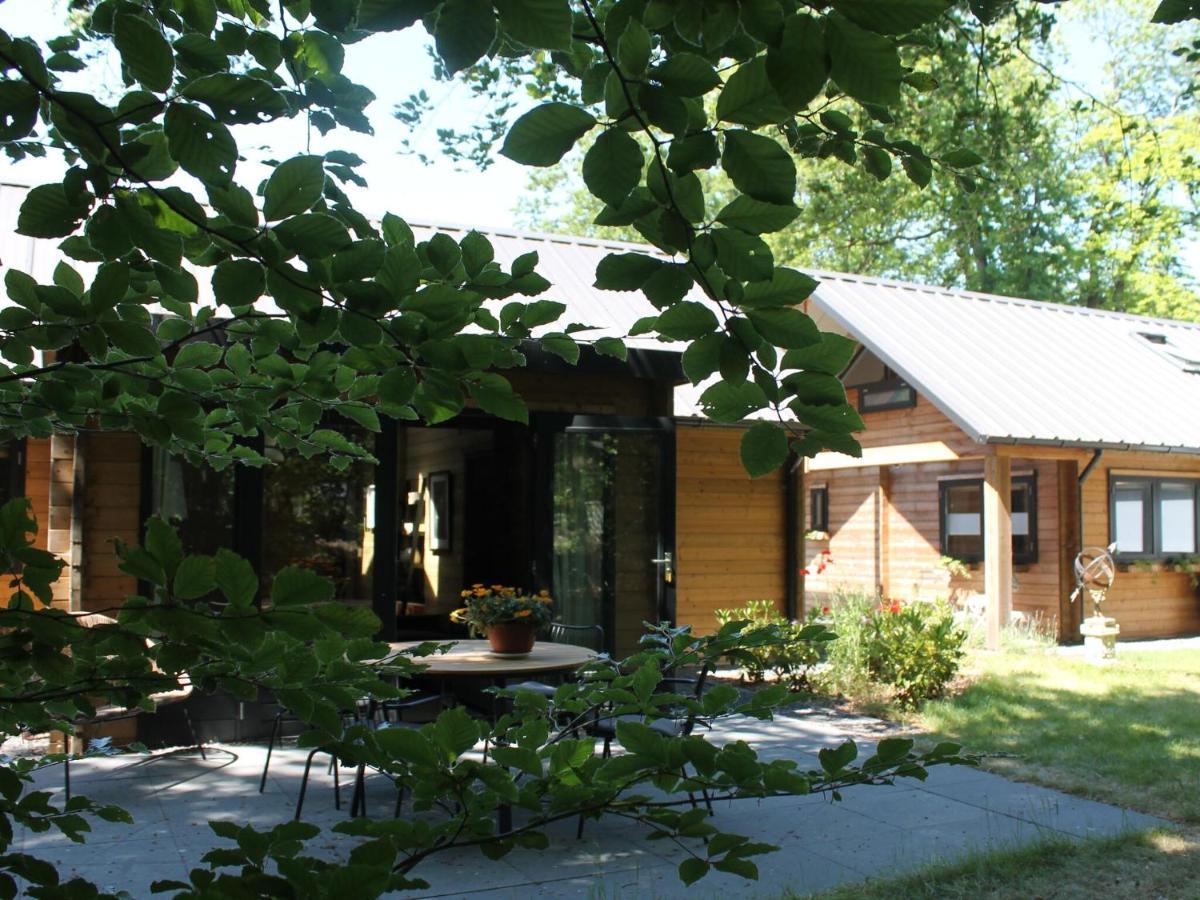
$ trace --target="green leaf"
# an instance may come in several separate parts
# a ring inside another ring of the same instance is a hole
[[[501,154],[521,164],[544,167],[557,163],[596,122],[593,116],[584,110],[570,104],[559,102],[550,102],[537,107],[518,118],[510,130],[501,149]]]
[[[256,597],[259,589],[259,579],[249,562],[228,549],[220,548],[215,555],[215,580],[222,594],[231,605],[244,608],[250,606]]]
[[[103,322],[101,327],[115,346],[129,355],[136,357],[144,356],[152,358],[160,355],[160,346],[154,334],[150,332],[146,326],[129,321]]]
[[[568,363],[572,365],[577,364],[580,354],[579,345],[574,339],[565,334],[559,333],[549,333],[540,338],[541,348],[558,356]]]
[[[940,17],[953,5],[953,0],[833,0],[834,8],[861,27],[882,34],[903,34]]]
[[[346,228],[340,221],[329,215],[322,213],[306,213],[290,217],[275,227],[274,232],[284,246],[297,252],[303,256],[319,258],[326,257],[350,245],[351,238]]]
[[[582,177],[590,192],[595,196],[611,206],[619,207],[640,182],[644,159],[642,150],[636,140],[623,131],[614,128],[603,131],[583,158]]]
[[[892,167],[892,157],[888,152],[878,147],[867,146],[863,150],[863,166],[865,170],[879,181],[884,181],[889,177]]]
[[[247,305],[261,297],[266,285],[266,278],[263,266],[254,260],[244,259],[222,261],[216,266],[211,281],[214,294],[217,302],[231,307]]]
[[[833,775],[841,771],[853,761],[858,755],[857,747],[853,741],[848,740],[835,748],[824,748],[819,751],[819,760],[823,770],[829,775]]]
[[[532,48],[567,50],[571,48],[573,17],[568,0],[496,0],[496,8],[499,14],[501,27],[507,36],[519,43]]]
[[[269,221],[275,221],[307,211],[320,200],[324,189],[325,177],[322,157],[313,155],[292,157],[276,167],[267,182],[264,193],[264,216]]]
[[[337,33],[347,30],[353,22],[358,5],[357,0],[310,0],[311,10],[318,26],[328,32]]]
[[[651,36],[643,24],[636,18],[630,17],[617,43],[617,59],[621,72],[630,78],[640,79],[648,66],[652,50]]]
[[[659,316],[657,330],[662,336],[675,340],[694,340],[715,331],[719,324],[716,315],[708,306],[696,301],[683,301],[669,308]]]
[[[179,565],[174,579],[173,588],[175,594],[178,598],[186,600],[197,599],[215,590],[216,586],[214,562],[213,557],[192,555],[184,558]]]
[[[211,34],[216,24],[217,12],[214,0],[175,0],[175,6],[185,21],[192,29],[205,35]]]
[[[716,113],[719,120],[737,123],[752,128],[783,122],[790,117],[790,110],[784,105],[772,86],[767,74],[765,56],[760,55],[741,65],[725,84],[718,98]]]
[[[816,280],[804,273],[785,267],[775,267],[769,280],[748,284],[738,305],[746,309],[797,305],[812,294],[818,284]]]
[[[31,189],[22,201],[18,216],[17,230],[19,234],[37,238],[54,238],[67,236],[77,230],[81,221],[86,217],[91,207],[90,195],[68,197],[63,184],[46,184]]]
[[[678,871],[680,879],[685,885],[689,886],[709,873],[710,863],[706,860],[695,857],[688,857],[679,864]]]
[[[688,52],[677,52],[671,54],[664,62],[654,67],[650,73],[650,77],[672,93],[684,97],[699,97],[722,85],[722,81],[712,64],[699,55]]]
[[[959,148],[942,155],[941,160],[944,164],[957,168],[971,168],[981,165],[985,162],[984,158],[974,151],[964,148]]]
[[[796,219],[800,212],[799,208],[791,204],[784,205],[764,202],[745,195],[740,195],[724,207],[716,216],[717,221],[732,228],[754,235],[780,231]]]
[[[761,422],[753,425],[743,434],[740,447],[741,461],[748,474],[754,479],[775,471],[786,462],[788,451],[788,436],[786,431],[778,425],[766,422]]]
[[[596,269],[596,279],[593,286],[602,290],[625,291],[639,290],[665,263],[661,260],[643,253],[610,253],[601,260]]]
[[[273,579],[271,591],[271,602],[274,607],[279,607],[316,604],[326,602],[333,598],[333,584],[310,570],[293,565],[280,570]]]
[[[781,369],[801,369],[837,376],[842,372],[853,357],[857,349],[857,343],[848,337],[832,333],[822,333],[819,342],[802,348],[790,350],[784,354],[781,364]]]
[[[122,262],[109,262],[100,266],[90,288],[89,298],[91,307],[97,310],[110,309],[123,299],[128,289],[130,281],[130,273],[129,266]]]
[[[170,88],[174,71],[174,56],[170,45],[158,29],[139,16],[127,13],[118,13],[114,21],[113,43],[121,55],[122,61],[132,76],[150,91],[165,92]]]
[[[611,357],[623,361],[627,360],[628,354],[628,350],[624,342],[618,338],[608,337],[597,339],[593,344],[593,348],[597,354]]]
[[[712,333],[703,336],[693,342],[682,354],[681,363],[685,375],[692,384],[698,384],[718,371],[721,349],[727,338],[724,334]]]
[[[165,115],[164,128],[170,153],[184,170],[207,184],[224,185],[232,180],[237,160],[237,145],[230,131],[223,125],[195,106],[175,102],[169,106]]]
[[[216,73],[191,81],[181,92],[182,96],[201,102],[208,106],[214,117],[228,124],[240,124],[259,123],[265,119],[274,119],[288,114],[290,107],[284,95],[274,89],[270,83],[262,79],[249,76],[224,73]]]
[[[36,89],[26,82],[17,80],[0,81],[0,111],[4,112],[0,119],[0,141],[6,142],[19,140],[29,135],[36,125],[40,97]]]
[[[491,3],[486,0],[448,0],[442,6],[438,14],[434,31],[436,50],[451,74],[474,64],[489,51],[496,36],[497,22]]]
[[[711,386],[702,393],[700,399],[701,406],[707,416],[714,421],[723,424],[734,424],[743,420],[747,415],[768,406],[768,400],[762,389],[752,381],[744,381],[737,383],[722,381]]]
[[[430,732],[434,741],[444,752],[449,760],[454,760],[472,748],[480,738],[480,725],[460,706],[455,706],[439,714]]]
[[[923,157],[910,155],[903,158],[902,166],[909,179],[920,188],[928,187],[932,179],[933,170],[931,162]]]
[[[216,364],[222,358],[222,350],[217,344],[207,342],[203,340],[193,340],[182,347],[177,354],[173,362],[176,369],[187,368],[205,368]]]
[[[792,111],[802,111],[820,94],[829,76],[829,65],[822,22],[806,14],[797,14],[789,17],[785,23],[779,46],[768,46],[766,69],[769,81],[783,104]]]
[[[900,85],[905,73],[893,40],[865,30],[842,16],[835,13],[827,18],[826,35],[831,62],[831,74],[838,87],[860,102],[888,106],[900,101]]]
[[[515,393],[507,379],[496,373],[486,373],[470,386],[470,393],[482,410],[505,420],[527,424],[529,420],[528,410],[522,399]]]
[[[796,170],[790,154],[774,139],[742,130],[726,132],[722,160],[722,167],[738,190],[758,200],[782,205],[791,204],[796,190]]]
[[[811,318],[797,309],[784,307],[750,310],[747,314],[755,328],[765,339],[776,346],[787,349],[807,347],[819,341],[821,333]]]

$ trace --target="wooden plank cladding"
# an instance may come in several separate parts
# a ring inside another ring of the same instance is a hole
[[[136,579],[118,571],[113,541],[118,538],[135,545],[140,539],[141,442],[136,434],[119,432],[88,433],[85,438],[86,482],[83,516],[81,597],[76,598],[76,608],[88,611],[113,609],[137,591]]]
[[[682,421],[676,431],[676,604],[678,624],[690,624],[700,633],[716,629],[715,610],[742,605],[753,599],[770,599],[784,610],[786,579],[784,490],[781,472],[753,480],[746,474],[740,459],[741,428],[700,427]]]

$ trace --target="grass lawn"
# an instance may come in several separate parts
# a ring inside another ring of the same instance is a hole
[[[993,754],[983,766],[1004,775],[1175,820],[1182,828],[1080,843],[1053,839],[1025,848],[980,855],[952,864],[934,866],[911,875],[857,885],[820,895],[825,900],[953,898],[1088,900],[1200,898],[1200,687],[1200,649],[1139,651],[1124,646],[1113,663],[1099,666],[1037,647],[999,653],[973,652],[965,669],[972,682],[961,694],[927,704],[908,720],[930,741],[953,740],[972,753]]]
[[[1157,831],[1128,836],[1080,843],[1049,841],[1027,848],[982,855],[952,864],[935,866],[909,876],[848,886],[821,894],[821,900],[969,900],[1130,900],[1172,900],[1199,896],[1200,840],[1196,834]]]
[[[974,682],[958,696],[927,704],[913,722],[933,738],[957,741],[972,752],[1005,755],[988,759],[984,766],[999,773],[1187,823],[1200,823],[1200,649],[1145,651],[1122,649],[1116,661],[1103,666],[1038,650],[972,655],[969,665]]]

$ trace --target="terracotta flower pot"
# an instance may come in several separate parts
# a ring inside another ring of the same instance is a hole
[[[493,653],[508,655],[521,655],[530,653],[535,643],[537,629],[536,625],[520,621],[512,621],[492,624],[488,626],[487,635]]]

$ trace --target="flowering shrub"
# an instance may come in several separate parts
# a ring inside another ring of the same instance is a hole
[[[906,603],[896,599],[880,600],[865,594],[844,594],[835,599],[825,617],[840,638],[829,647],[828,668],[823,677],[828,688],[842,694],[862,698],[886,688],[901,706],[912,707],[924,700],[941,695],[958,671],[968,634],[954,622],[953,609],[948,603]]]
[[[794,690],[807,690],[810,686],[810,676],[814,667],[823,659],[823,647],[838,636],[824,624],[809,621],[804,624],[792,622],[777,612],[774,602],[767,600],[752,600],[743,607],[716,610],[715,616],[722,627],[731,622],[748,622],[751,626],[745,632],[757,634],[771,629],[776,632],[775,638],[751,650],[742,664],[747,679],[753,683],[762,683],[768,670]]]
[[[896,701],[906,707],[912,707],[924,700],[940,696],[957,673],[968,634],[955,623],[952,608],[946,603],[905,603],[892,599],[883,602],[870,617],[867,650],[868,672],[872,680],[892,687]]]
[[[485,636],[488,627],[494,624],[523,621],[540,628],[550,621],[553,600],[545,589],[536,595],[526,594],[519,588],[497,585],[486,587],[482,584],[476,584],[461,593],[466,605],[451,613],[452,621],[466,623],[473,636]]]

